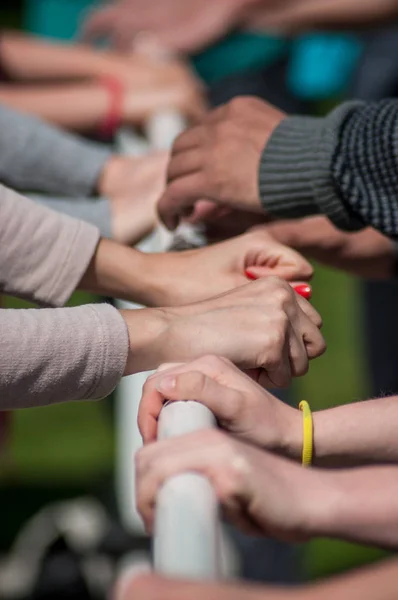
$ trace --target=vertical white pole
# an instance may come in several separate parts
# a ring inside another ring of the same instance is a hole
[[[116,491],[119,510],[123,524],[130,531],[142,534],[144,531],[142,521],[136,509],[135,502],[135,490],[134,455],[142,445],[142,441],[137,425],[138,408],[143,386],[149,373],[141,373],[123,379],[118,387],[116,394],[116,430],[117,434]],[[118,144],[121,152],[128,154],[141,154],[149,149],[156,150],[169,149],[175,139],[184,128],[185,124],[180,114],[173,111],[165,111],[153,116],[149,121],[147,127],[148,145],[146,146],[133,132],[122,130],[119,135]],[[172,236],[166,229],[160,228],[137,246],[142,252],[160,252],[166,249],[171,242]],[[125,309],[142,308],[138,305],[119,301],[118,306]]]
[[[215,580],[220,576],[221,562],[220,527],[217,498],[211,485],[205,477],[194,473],[187,473],[170,478],[161,489],[157,498],[154,537],[154,565],[157,572],[165,576],[207,580]],[[214,428],[216,424],[214,416],[207,408],[197,402],[172,402],[163,408],[159,421],[158,439],[166,439],[203,429]]]

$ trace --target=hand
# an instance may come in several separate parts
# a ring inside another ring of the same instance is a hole
[[[174,145],[168,169],[168,186],[158,205],[159,214],[168,228],[172,229],[176,227],[182,215],[192,212],[196,202],[200,200],[209,200],[226,207],[260,213],[264,212],[260,203],[258,184],[258,171],[261,154],[274,130],[285,117],[285,114],[268,104],[255,98],[246,97],[236,99],[210,113],[200,125],[188,130],[178,137]]]
[[[215,243],[237,236],[262,225],[268,221],[265,215],[239,210],[234,210],[220,206],[212,202],[206,201],[200,201],[196,203],[192,216],[183,220],[192,224],[200,224],[205,236],[209,243]]]
[[[396,263],[396,250],[394,242],[379,232],[371,228],[367,228],[358,232],[350,233],[339,230],[325,217],[318,216],[304,219],[272,222],[254,229],[260,231],[266,231],[283,244],[293,247],[307,256],[329,266],[352,273],[357,276],[373,279],[389,279],[393,276]]]
[[[204,430],[176,438],[154,443],[146,446],[137,453],[136,462],[137,508],[144,521],[147,531],[153,531],[154,509],[158,492],[167,479],[185,472],[195,472],[206,477],[210,482],[228,519],[244,531],[291,542],[303,541],[311,534],[310,517],[312,506],[312,494],[316,489],[318,471],[303,468],[302,466],[244,443],[222,432],[215,430]]]
[[[149,118],[158,112],[171,110],[179,113],[192,123],[196,123],[202,118],[206,111],[206,105],[201,92],[197,87],[182,82],[181,84],[176,84],[164,85],[159,83],[155,85],[150,85],[140,88],[131,87],[127,89],[124,100],[123,111],[123,122],[129,125],[136,126],[141,126],[146,124]]]
[[[320,332],[321,320],[315,309],[285,282],[274,276],[256,281],[214,298],[194,304],[173,308],[122,311],[129,330],[130,348],[125,374],[154,369],[164,362],[181,362],[195,359],[208,353],[226,357],[243,369],[260,368],[264,370],[262,381],[271,387],[288,385],[292,377],[304,374],[308,368],[308,360],[321,355],[325,349],[325,343]]]
[[[98,193],[110,199],[112,226],[112,238],[123,244],[135,245],[153,229],[156,223],[156,204],[164,188],[168,155],[165,151],[143,157],[135,158],[115,155],[105,165],[98,184]]]
[[[217,0],[216,4],[213,0],[189,0],[156,0],[149,3],[144,0],[125,0],[116,5],[103,8],[92,13],[83,26],[83,34],[86,38],[93,39],[106,36],[114,46],[124,51],[130,50],[134,41],[134,36],[141,31],[148,31],[154,34],[162,45],[169,51],[187,53],[196,53],[223,37],[238,23],[246,7],[253,4],[253,0]]]
[[[183,61],[172,58],[165,60],[157,53],[142,50],[125,57],[110,53],[103,53],[98,55],[98,59],[94,64],[93,76],[97,78],[109,75],[118,79],[124,84],[125,90],[122,117],[124,122],[131,125],[142,125],[154,112],[164,109],[173,109],[180,112],[194,123],[202,118],[207,108],[204,88],[192,71]]]
[[[115,600],[202,600],[205,596],[206,600],[300,600],[299,596],[294,594],[291,588],[285,591],[279,586],[257,586],[238,583],[214,583],[173,580],[151,574],[141,575],[127,573],[118,583],[115,594]]]
[[[248,233],[228,241],[203,248],[176,253],[168,253],[151,255],[146,258],[149,267],[143,275],[147,298],[146,304],[168,306],[179,305],[206,299],[245,284],[251,279],[275,275],[289,281],[307,281],[312,277],[313,268],[301,255],[276,241],[264,231]]]
[[[221,427],[233,435],[263,448],[294,458],[300,458],[302,446],[302,416],[300,412],[283,403],[260,385],[254,381],[252,377],[242,372],[227,359],[215,356],[206,356],[190,363],[173,365],[164,365],[155,374],[148,378],[144,386],[138,417],[139,428],[145,444],[155,441],[157,437],[157,423],[159,415],[165,401],[183,401],[194,400],[206,406],[212,411]],[[261,383],[261,372],[255,374]]]

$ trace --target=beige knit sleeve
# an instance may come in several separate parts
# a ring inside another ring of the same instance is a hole
[[[38,304],[48,306],[60,306],[64,304],[76,287],[89,264],[99,240],[99,230],[93,226],[47,209],[1,185],[0,184],[0,289],[3,293],[28,299]]]

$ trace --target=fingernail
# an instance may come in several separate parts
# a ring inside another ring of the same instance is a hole
[[[161,379],[156,386],[159,392],[165,393],[170,392],[174,390],[176,386],[176,378],[174,377],[166,377]]]
[[[251,280],[256,280],[259,278],[248,269],[246,269],[245,272],[246,277]]]
[[[293,286],[293,288],[299,295],[308,300],[310,300],[312,296],[312,289],[310,285],[306,284],[298,284],[300,285]]]

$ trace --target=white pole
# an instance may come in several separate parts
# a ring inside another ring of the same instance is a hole
[[[187,473],[170,478],[159,492],[156,505],[154,540],[154,567],[157,572],[166,576],[192,579],[213,580],[219,578],[221,567],[221,552],[220,524],[217,498],[211,485],[205,477],[194,473]],[[158,439],[166,439],[203,429],[214,428],[216,424],[214,416],[207,408],[197,402],[172,402],[163,408],[159,420]]]
[[[135,500],[135,488],[134,455],[142,445],[142,441],[137,424],[137,414],[143,386],[149,373],[141,373],[123,379],[117,389],[116,394],[116,421],[117,443],[116,456],[116,493],[119,510],[122,522],[128,530],[140,534],[144,533],[142,521],[136,509]],[[148,143],[147,147],[131,130],[122,130],[118,137],[118,144],[121,152],[135,155],[145,153],[148,149],[157,150],[170,148],[174,140],[184,128],[184,119],[174,111],[165,111],[153,116],[147,124]],[[137,246],[142,252],[160,252],[165,250],[171,242],[173,236],[164,228],[160,228]],[[128,309],[142,308],[138,305],[125,302],[118,302],[119,308]]]

